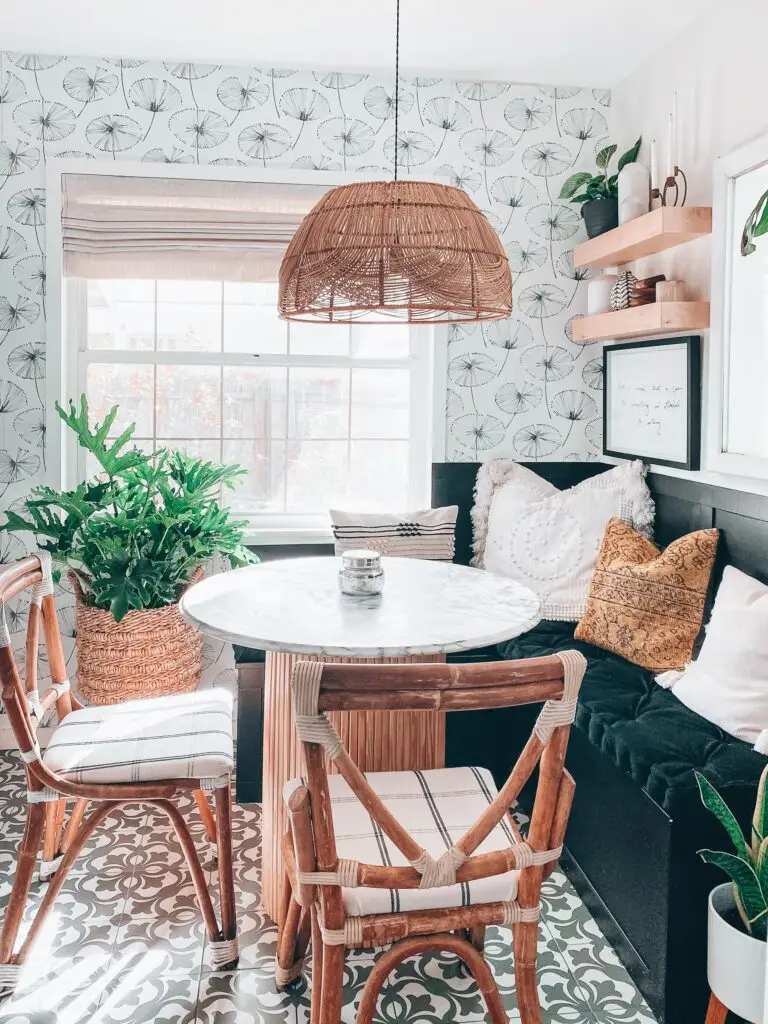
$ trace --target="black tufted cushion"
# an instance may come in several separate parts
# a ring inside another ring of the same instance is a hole
[[[632,777],[658,805],[674,818],[699,800],[693,769],[699,770],[724,794],[742,788],[745,802],[754,801],[754,790],[767,759],[745,743],[727,734],[680,703],[671,692],[655,685],[653,673],[632,664],[618,656],[573,638],[574,624],[545,621],[519,638],[499,645],[499,655],[505,659],[535,657],[570,649],[580,650],[589,662],[582,686],[575,726],[621,770]]]

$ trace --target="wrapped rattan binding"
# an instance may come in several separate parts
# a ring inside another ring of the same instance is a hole
[[[291,241],[282,262],[279,279],[279,314],[286,319],[332,322],[356,321],[373,322],[443,322],[489,320],[509,317],[512,309],[512,291],[509,265],[503,245],[483,213],[464,191],[434,182],[395,180],[357,183],[341,186],[326,193],[305,217]]]
[[[201,634],[182,619],[177,602],[158,609],[129,611],[118,624],[110,612],[87,605],[79,580],[71,571],[69,575],[76,599],[77,667],[77,690],[89,703],[99,705],[120,703],[127,700],[190,692],[196,688],[203,669],[203,639]],[[204,570],[199,566],[178,596],[203,577]]]

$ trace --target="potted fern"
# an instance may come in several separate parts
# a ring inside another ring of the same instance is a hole
[[[68,411],[56,404],[56,411],[101,471],[69,492],[39,485],[22,504],[23,511],[7,511],[5,530],[34,533],[39,547],[50,551],[59,571],[66,568],[76,596],[76,636],[79,692],[92,703],[106,704],[134,698],[194,690],[202,672],[202,636],[182,620],[177,605],[182,592],[203,575],[203,566],[216,554],[239,566],[256,560],[243,545],[243,522],[232,521],[230,511],[219,503],[221,488],[232,488],[244,471],[238,466],[224,466],[163,449],[148,455],[132,446],[133,424],[116,437],[110,437],[119,409],[114,406],[101,423],[90,427],[87,401],[83,395],[78,408],[71,402]]]
[[[760,779],[749,840],[745,837],[735,817],[715,788],[697,771],[696,776],[703,803],[724,827],[733,846],[733,851],[700,850],[700,855],[705,862],[723,870],[731,880],[718,886],[710,892],[708,918],[708,979],[711,990],[724,1006],[747,1021],[762,1022],[765,996],[766,942],[768,925],[768,768],[767,764]]]
[[[636,161],[642,141],[640,137],[634,145],[619,158],[616,173],[609,174],[610,165],[617,148],[615,144],[607,145],[596,153],[596,163],[599,173],[595,174],[585,171],[575,172],[563,184],[558,198],[581,204],[581,213],[585,223],[587,234],[591,238],[617,227],[619,222],[618,199],[618,174],[626,164]]]

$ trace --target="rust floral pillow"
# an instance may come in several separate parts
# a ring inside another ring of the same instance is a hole
[[[694,532],[675,541],[662,551],[619,518],[612,518],[607,525],[590,586],[586,613],[577,625],[575,637],[615,653],[649,670],[681,669],[691,660],[694,644],[701,626],[705,600],[716,552],[719,530],[711,529]]]

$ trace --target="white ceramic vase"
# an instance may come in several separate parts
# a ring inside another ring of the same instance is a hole
[[[728,922],[723,915],[730,911],[736,911],[732,883],[724,883],[712,890],[709,897],[708,920],[708,954],[707,975],[710,989],[729,1010],[753,1024],[762,1024],[765,994],[767,943],[749,935]]]
[[[619,173],[618,184],[619,224],[623,224],[648,212],[650,203],[650,177],[648,169],[642,164],[637,162],[632,162],[625,165]]]

